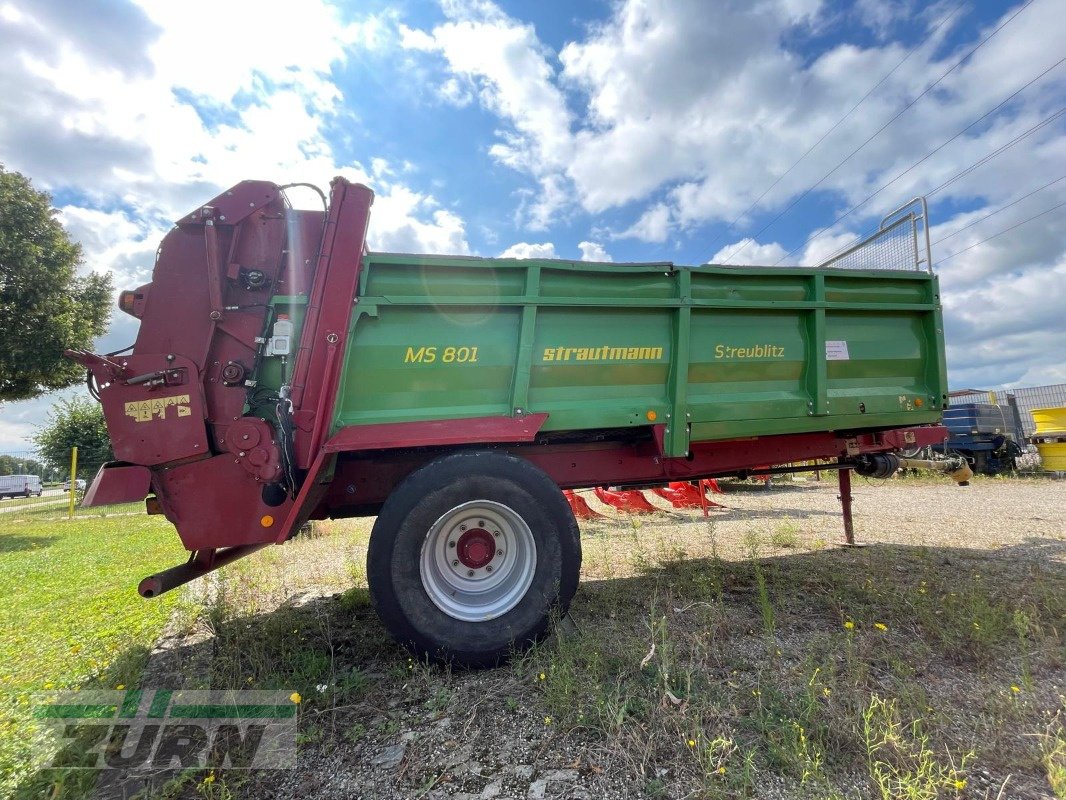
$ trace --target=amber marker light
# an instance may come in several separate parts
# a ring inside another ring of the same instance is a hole
[[[274,522],[274,518],[269,515],[265,515],[260,519],[260,523],[262,527],[267,528],[272,526]]]
[[[646,413],[646,417],[649,421],[654,422],[657,418],[657,414],[655,410],[648,410]]]
[[[920,398],[916,398],[914,402],[915,406],[919,408],[923,407],[924,401]]]

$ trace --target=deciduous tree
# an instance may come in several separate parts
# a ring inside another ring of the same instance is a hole
[[[27,177],[0,167],[0,326],[0,401],[28,399],[78,382],[85,370],[62,356],[64,348],[85,349],[106,330],[110,314],[112,295],[110,275],[96,273],[80,276],[81,251],[56,218],[49,194],[34,189]]]
[[[51,411],[47,422],[33,437],[39,455],[50,464],[59,468],[69,465],[71,450],[76,445],[79,449],[79,477],[91,477],[102,463],[112,460],[113,456],[101,406],[88,398],[75,397],[70,399],[60,400]]]

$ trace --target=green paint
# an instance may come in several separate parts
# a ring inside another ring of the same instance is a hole
[[[667,427],[667,453],[683,456],[691,440],[852,428],[886,427],[937,422],[947,389],[937,278],[922,272],[700,267],[369,254],[365,262],[331,429],[366,424],[548,412],[545,430],[583,430],[647,425],[649,410]],[[848,360],[826,360],[826,340],[846,342]],[[264,370],[261,385],[271,385],[282,376],[276,365]]]

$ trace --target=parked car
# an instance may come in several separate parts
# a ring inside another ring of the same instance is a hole
[[[77,491],[84,491],[86,487],[86,481],[83,479],[76,479],[75,483],[75,487]],[[69,492],[71,487],[71,483],[69,479],[62,484],[62,491]]]
[[[41,496],[43,489],[40,476],[34,475],[10,475],[8,476],[0,476],[0,498],[7,497],[20,497]]]

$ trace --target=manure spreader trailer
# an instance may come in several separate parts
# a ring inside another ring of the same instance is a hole
[[[337,177],[322,211],[293,210],[285,198],[289,186],[243,181],[179,220],[159,247],[151,283],[120,294],[119,307],[139,320],[137,340],[128,354],[67,353],[88,368],[90,389],[102,404],[116,460],[100,469],[85,497],[88,505],[145,500],[148,514],[165,514],[191,554],[189,561],[143,579],[139,592],[153,597],[267,545],[285,543],[309,520],[376,514],[366,570],[373,603],[392,636],[419,655],[466,665],[491,665],[542,636],[576,591],[581,558],[580,531],[562,490],[600,486],[645,487],[706,478],[801,470],[805,461],[838,471],[847,540],[851,539],[850,472],[888,478],[902,462],[894,453],[942,442],[947,432],[939,424],[947,395],[939,288],[931,268],[924,201],[915,201],[889,217],[875,236],[817,268],[780,268],[523,260],[377,253],[365,247],[373,192]]]

